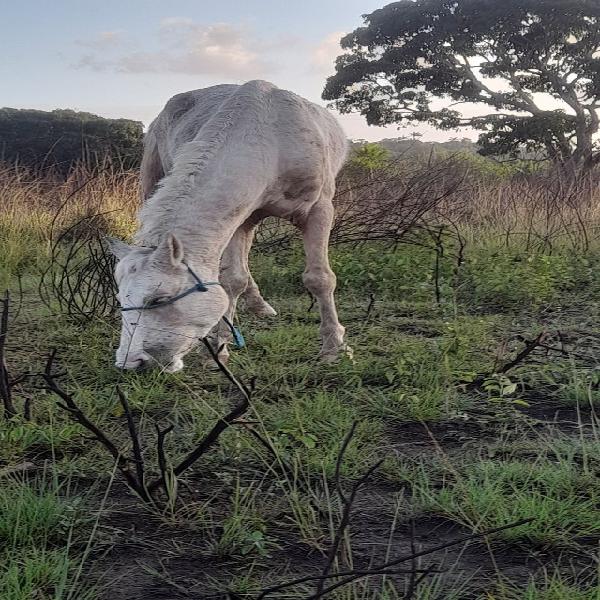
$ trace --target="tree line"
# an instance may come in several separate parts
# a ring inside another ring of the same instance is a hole
[[[125,168],[135,168],[139,166],[141,158],[143,138],[143,126],[141,122],[125,119],[109,119],[85,112],[79,112],[67,109],[54,110],[50,112],[30,109],[0,108],[0,161],[20,164],[34,168],[52,169],[65,174],[75,163],[84,162],[89,166],[94,166],[109,160]]]

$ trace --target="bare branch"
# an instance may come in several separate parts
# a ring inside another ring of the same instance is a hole
[[[417,558],[435,553],[453,546],[459,545],[467,542],[526,524],[532,522],[534,518],[525,519],[500,527],[487,530],[483,532],[465,536],[430,549],[421,551],[413,554],[403,556],[388,562],[373,569],[373,571],[380,572],[405,562],[412,561]],[[315,600],[328,594],[337,589],[371,574],[363,572],[361,573],[353,573],[344,579],[324,589],[319,593],[308,597],[307,600]]]
[[[251,393],[250,389],[240,382],[220,360],[218,356],[218,351],[215,351],[207,338],[203,338],[202,340],[220,369],[226,376],[237,388],[243,396],[243,400],[226,415],[218,420],[213,427],[202,440],[173,470],[174,476],[179,476],[193,464],[217,442],[221,434],[228,428],[241,416],[247,411],[250,405]],[[164,473],[160,477],[149,484],[147,489],[151,494],[160,487],[166,484]]]
[[[5,350],[8,331],[8,323],[10,294],[6,289],[4,297],[1,301],[3,306],[0,318],[0,396],[2,399],[5,418],[9,419],[13,417],[17,414],[12,398],[11,384],[9,374],[6,363]]]
[[[330,579],[338,577],[346,577],[343,580],[325,589],[319,595],[314,594],[308,598],[312,600],[322,597],[334,590],[358,579],[372,575],[393,574],[392,567],[425,556],[431,555],[451,547],[467,543],[474,540],[524,525],[533,521],[533,518],[528,518],[502,526],[464,536],[429,549],[402,556],[367,570],[360,571],[354,570],[330,574],[324,577],[320,575],[309,575],[265,589],[255,599],[261,600],[269,595],[284,589],[319,579]],[[425,569],[421,572],[434,572],[429,569]]]
[[[169,479],[168,464],[164,447],[164,443],[167,435],[174,429],[174,425],[171,425],[162,431],[157,423],[155,425],[157,436],[157,448],[158,464],[161,475],[161,478],[164,483],[164,488],[169,501],[174,501],[170,496],[170,486],[167,484]]]
[[[531,340],[525,340],[525,347],[516,355],[514,359],[506,363],[492,372],[484,374],[479,374],[473,381],[465,382],[467,389],[474,389],[479,387],[490,377],[494,374],[504,374],[513,369],[525,361],[525,360],[536,348],[543,347],[543,342],[547,336],[547,332],[543,331]]]
[[[148,502],[150,499],[143,485],[143,481],[138,481],[137,477],[131,472],[130,463],[134,461],[124,455],[110,438],[94,423],[87,417],[74,401],[73,396],[69,394],[58,385],[52,372],[57,349],[54,349],[48,358],[43,376],[47,389],[59,397],[64,403],[56,403],[70,415],[72,419],[80,424],[86,429],[91,432],[94,438],[104,446],[114,459],[119,470],[126,480],[130,488],[138,494],[143,501]]]
[[[116,387],[117,394],[124,411],[126,418],[129,432],[132,443],[132,447],[138,482],[141,487],[144,487],[144,463],[139,436],[135,424],[127,398],[119,386]]]

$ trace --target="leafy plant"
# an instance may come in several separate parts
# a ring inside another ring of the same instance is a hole
[[[518,388],[518,383],[514,382],[505,374],[495,374],[487,378],[482,383],[482,387],[488,394],[489,399],[493,402],[509,402],[516,405],[529,406],[529,404],[522,399],[513,397]]]

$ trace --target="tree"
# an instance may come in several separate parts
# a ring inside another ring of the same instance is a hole
[[[55,110],[51,112],[24,109],[2,108],[0,112],[0,160],[19,163],[34,167],[51,166],[64,173],[76,162],[82,160],[92,165],[102,161],[107,156],[127,168],[137,167],[140,161],[143,135],[143,127],[140,122],[123,119],[107,119],[88,113],[69,110]]]
[[[524,151],[541,152],[553,161],[589,167],[600,162],[600,155],[592,137],[599,131],[600,85],[600,1],[591,0],[401,0],[364,16],[365,25],[342,38],[341,45],[347,52],[337,58],[335,75],[328,79],[323,95],[324,99],[333,101],[340,112],[360,111],[372,125],[428,123],[448,131],[465,126],[482,131],[479,140],[481,154],[520,156]],[[468,104],[487,109],[474,116],[465,115],[457,107]]]

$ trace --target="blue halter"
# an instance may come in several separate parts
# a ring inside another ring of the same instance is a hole
[[[180,293],[165,300],[151,303],[140,306],[135,306],[121,307],[122,312],[137,310],[151,310],[169,305],[195,292],[208,292],[208,286],[217,285],[222,285],[217,281],[203,282],[191,268],[187,263],[183,262],[189,272],[196,281],[195,285]],[[234,339],[235,346],[242,349],[246,344],[243,336],[240,332],[227,317],[223,316],[222,319],[231,331]]]

